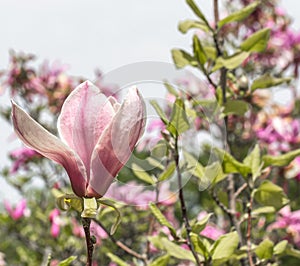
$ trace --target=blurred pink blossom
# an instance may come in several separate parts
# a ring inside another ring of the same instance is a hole
[[[27,206],[26,201],[27,200],[23,199],[15,206],[15,208],[12,207],[9,202],[5,200],[4,202],[4,206],[6,210],[13,220],[18,220],[24,216],[25,210]]]
[[[213,240],[217,240],[218,238],[224,234],[225,234],[225,231],[222,229],[221,229],[216,225],[210,222],[209,222],[204,229],[204,230],[201,231],[200,234],[201,235],[205,237],[209,238]],[[204,218],[207,214],[207,212],[203,211],[201,212],[200,212],[197,218],[199,221]]]
[[[290,206],[284,206],[279,212],[276,222],[273,223],[268,226],[267,231],[271,231],[275,229],[282,229],[287,233],[286,238],[291,242],[300,247],[300,210],[292,211],[291,212]]]
[[[139,184],[134,181],[127,182],[129,183],[121,185],[116,182],[112,184],[106,194],[106,197],[125,203],[125,204],[137,206],[144,208],[147,208],[150,202],[156,202],[156,192],[153,190],[147,190],[143,185]],[[166,206],[172,205],[177,199],[175,194],[169,190],[169,185],[166,181],[160,185],[159,192],[158,202],[163,205]]]
[[[15,150],[10,153],[10,157],[12,158],[13,162],[12,166],[10,170],[10,173],[14,174],[15,173],[21,168],[23,167],[24,168],[27,170],[27,168],[26,163],[32,159],[41,157],[41,155],[35,151],[31,149],[26,147],[22,147]]]
[[[49,215],[49,219],[51,223],[51,234],[53,238],[57,238],[59,236],[60,232],[60,226],[61,224],[60,211],[56,208],[52,210]]]

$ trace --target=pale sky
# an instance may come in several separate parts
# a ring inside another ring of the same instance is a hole
[[[177,31],[177,25],[180,20],[195,17],[186,4],[184,0],[96,0],[42,0],[6,0],[0,0],[0,69],[6,68],[8,64],[8,50],[12,49],[36,54],[41,62],[46,59],[50,61],[58,60],[69,65],[71,74],[83,76],[93,79],[93,70],[98,67],[105,73],[125,65],[137,62],[149,61],[172,62],[170,52],[171,48],[180,47],[190,49],[191,35],[184,35]],[[12,142],[7,139],[12,133],[11,128],[1,120],[0,155],[0,169],[7,164],[6,153],[20,144],[16,141]],[[283,0],[283,6],[287,12],[292,15],[295,21],[294,25],[296,29],[300,29],[300,17],[297,17],[300,6],[300,2],[293,0]],[[205,13],[209,12],[211,17],[211,1],[205,0],[196,1]],[[0,176],[0,200],[7,189]],[[0,105],[9,105],[9,99],[6,95],[0,97]]]

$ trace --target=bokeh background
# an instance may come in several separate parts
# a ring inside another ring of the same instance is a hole
[[[30,0],[25,1],[13,0],[6,1],[0,0],[0,70],[8,67],[9,50],[22,51],[35,54],[38,58],[37,65],[46,59],[52,62],[57,61],[67,65],[71,75],[86,77],[92,79],[96,68],[100,69],[104,74],[122,66],[136,62],[151,61],[172,62],[170,49],[176,47],[190,47],[191,38],[184,36],[176,30],[179,21],[194,16],[186,5],[184,0],[154,0],[150,1],[142,0],[130,0],[124,1],[112,0],[108,1],[98,0],[58,0],[46,1]],[[12,129],[6,122],[0,120],[1,125],[0,134],[0,169],[8,163],[7,152],[21,144],[12,136]],[[300,2],[293,0],[283,0],[281,5],[291,16],[295,30],[300,30],[300,18],[299,14]],[[0,179],[0,202],[3,198],[12,197],[17,197],[8,187],[2,179]],[[211,1],[203,0],[196,1],[204,12],[212,19]],[[10,105],[9,97],[4,93],[0,98],[0,106]]]

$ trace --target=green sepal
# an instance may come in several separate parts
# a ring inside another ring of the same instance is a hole
[[[110,235],[113,235],[118,227],[121,221],[121,214],[117,207],[116,207],[114,202],[112,200],[106,199],[99,199],[96,201],[100,204],[107,206],[111,208],[116,212],[117,216],[115,221],[110,230]]]
[[[76,196],[77,195],[71,194],[65,194],[56,198],[56,203],[59,209],[66,211],[72,208],[78,212],[80,213],[84,210],[84,206],[83,199]]]
[[[86,218],[96,218],[97,212],[99,205],[98,206],[96,198],[92,197],[94,198],[83,198],[83,204],[84,208],[81,214],[81,217]]]

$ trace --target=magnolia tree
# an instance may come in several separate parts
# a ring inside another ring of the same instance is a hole
[[[18,193],[21,200],[6,198],[0,217],[0,265],[210,265],[298,265],[300,257],[300,202],[299,198],[300,162],[300,138],[299,99],[296,87],[300,50],[300,34],[291,29],[291,20],[275,1],[229,0],[213,0],[214,21],[209,21],[194,0],[186,0],[187,5],[195,14],[194,18],[181,21],[178,28],[181,33],[193,32],[191,49],[172,49],[172,55],[175,67],[190,70],[185,78],[165,81],[166,93],[164,101],[148,100],[142,96],[138,87],[126,88],[126,95],[115,86],[105,85],[99,71],[93,83],[81,78],[68,75],[64,66],[46,63],[36,68],[33,55],[11,52],[9,68],[1,73],[2,87],[12,98],[11,108],[1,107],[1,115],[14,126],[15,134],[25,145],[9,153],[11,164],[2,170],[2,176]],[[284,89],[285,105],[280,105],[276,93]],[[156,118],[150,117],[151,110],[156,112]]]

